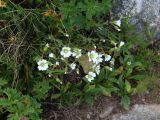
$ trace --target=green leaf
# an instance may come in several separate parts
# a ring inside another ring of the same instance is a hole
[[[66,93],[69,88],[70,88],[71,84],[68,82],[65,87],[63,92]]]
[[[11,105],[11,102],[7,99],[5,99],[1,98],[0,101],[0,106],[6,107],[7,106]]]
[[[107,96],[111,96],[111,90],[100,85],[99,84],[99,88],[100,88],[103,95]]]
[[[83,101],[83,97],[81,95],[79,99],[78,99],[74,105],[79,106]]]
[[[35,84],[34,87],[33,91],[34,93],[35,98],[39,100],[44,99],[47,97],[47,94],[50,88],[51,88],[49,84],[49,81],[44,80],[42,81],[41,81]]]
[[[121,103],[123,107],[127,110],[129,110],[130,104],[130,100],[128,96],[126,95],[121,98]]]
[[[133,71],[132,67],[131,69],[130,67],[126,72],[126,77],[130,76]]]
[[[8,115],[8,119],[6,120],[20,120],[21,117],[17,114],[19,113],[14,113],[16,114],[10,114]]]
[[[86,93],[94,95],[99,95],[101,91],[100,88],[93,88],[95,89],[92,89]]]
[[[89,85],[86,91],[86,92],[90,92],[91,90],[95,89],[95,85]]]
[[[130,93],[131,91],[131,84],[127,81],[125,81],[125,87],[127,92]]]
[[[115,75],[116,75],[122,74],[123,70],[123,67],[122,66],[120,67],[115,71]]]
[[[105,78],[106,74],[106,69],[104,68],[102,68],[99,75],[98,76],[98,80],[103,80]],[[108,77],[108,76],[107,75],[107,77]]]
[[[57,99],[62,95],[60,94],[55,94],[53,95],[52,96],[53,99]]]
[[[140,80],[144,80],[146,76],[144,75],[134,75],[130,77],[129,78],[129,79]]]
[[[42,0],[35,0],[36,4],[38,4],[42,2]]]
[[[8,82],[2,78],[0,78],[0,86],[3,86],[7,84]]]

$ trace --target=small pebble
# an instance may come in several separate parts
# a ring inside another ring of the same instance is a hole
[[[91,118],[90,114],[87,114],[87,119],[90,119]]]
[[[145,99],[142,99],[143,102],[145,102]]]

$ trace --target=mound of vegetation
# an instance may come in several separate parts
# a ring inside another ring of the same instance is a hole
[[[129,24],[129,17],[123,16],[118,19],[114,19],[116,15],[112,15],[111,11],[116,5],[116,1],[110,0],[43,0],[26,0],[22,1],[18,0],[0,0],[0,113],[1,111],[0,119],[17,120],[28,120],[26,119],[37,120],[42,119],[41,114],[43,110],[42,103],[46,101],[52,103],[56,103],[55,110],[66,105],[79,105],[83,102],[86,102],[92,105],[97,97],[101,95],[107,96],[118,95],[121,99],[121,104],[125,109],[129,109],[131,96],[144,89],[143,82],[148,75],[147,72],[155,63],[159,62],[159,56],[149,47],[149,42],[146,42],[141,34],[136,32],[133,26]]]

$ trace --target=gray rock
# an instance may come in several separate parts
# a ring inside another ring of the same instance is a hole
[[[159,39],[160,37],[160,0],[117,0],[120,4],[120,8],[118,8],[119,12],[118,16],[120,17],[125,16],[129,14],[132,16],[131,23],[137,25],[139,31],[143,31],[145,26],[143,25],[148,25],[149,27],[153,32],[152,38],[155,40]]]
[[[160,105],[156,105],[157,104],[153,105],[134,105],[133,109],[126,114],[116,114],[112,116],[112,120],[160,120]]]

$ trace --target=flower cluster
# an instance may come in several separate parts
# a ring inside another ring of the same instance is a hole
[[[99,75],[101,67],[100,68],[100,64],[104,61],[105,61],[109,62],[108,61],[112,62],[110,61],[112,57],[111,56],[111,55],[99,53],[93,50],[87,53],[90,63],[91,61],[93,64],[91,71],[87,74],[89,75],[86,75],[86,79],[91,82],[96,76],[97,75]]]
[[[94,80],[94,79],[96,76],[97,75],[93,72],[89,72],[88,75],[86,75],[87,80],[90,82],[93,80]]]
[[[83,50],[76,48],[75,49],[74,47],[73,52],[70,47],[68,47],[64,46],[61,51],[60,53],[61,57],[61,59],[64,63],[65,61],[65,60],[71,56],[72,56],[78,59],[78,57],[79,59],[82,55],[81,51]],[[38,64],[38,68],[40,71],[44,71],[48,69],[49,67],[48,68],[49,64],[48,64],[49,62],[48,61],[44,59],[40,59],[37,63]],[[48,57],[51,59],[56,59],[56,58],[55,54],[51,52],[51,53],[48,54]],[[75,63],[71,63],[73,64],[70,64],[70,67],[73,71],[76,67],[76,64]],[[50,47],[49,44],[46,44],[44,48],[45,53],[49,48]],[[59,64],[59,61],[57,61],[53,64],[56,66],[59,66],[60,62]],[[52,63],[51,65],[53,65]]]
[[[61,52],[59,53],[63,56],[61,57],[67,58],[71,56],[75,57],[76,58],[80,58],[82,54],[81,51],[81,49],[75,48],[73,50],[73,52],[72,52],[70,47],[63,47]]]
[[[55,59],[54,60],[54,64],[51,63],[53,62],[50,62],[44,59],[40,59],[37,63],[38,64],[38,68],[40,71],[44,71],[48,70],[48,69],[51,65],[53,70],[54,67],[52,66],[56,66],[55,67],[60,65],[60,62],[62,62],[66,65],[65,72],[66,74],[68,69],[72,70],[76,70],[79,75],[79,70],[78,70],[75,62],[80,60],[80,59],[82,55],[82,50],[77,48],[73,48],[73,49],[69,47],[65,46],[61,49],[60,54],[61,57],[59,59],[57,58],[56,58],[55,54],[51,52],[48,54],[49,60]],[[95,50],[90,50],[92,51],[88,51],[87,54],[86,54],[82,56],[86,56],[88,58],[88,62],[92,63],[91,64],[91,66],[87,65],[89,66],[89,71],[87,72],[88,74],[84,77],[90,82],[95,79],[96,76],[100,74],[101,64],[103,62],[109,62],[110,64],[111,65],[106,67],[109,71],[113,71],[115,60],[111,55],[104,53],[100,53]],[[69,64],[68,59],[71,56],[75,58],[75,61]],[[121,48],[125,43],[122,41],[121,41],[118,46],[118,48]],[[50,44],[46,44],[45,48],[44,46],[44,51],[48,50],[50,46],[48,45]],[[117,47],[117,43],[113,43],[116,45]],[[60,60],[62,61],[57,61]],[[130,64],[129,62],[128,65]]]

